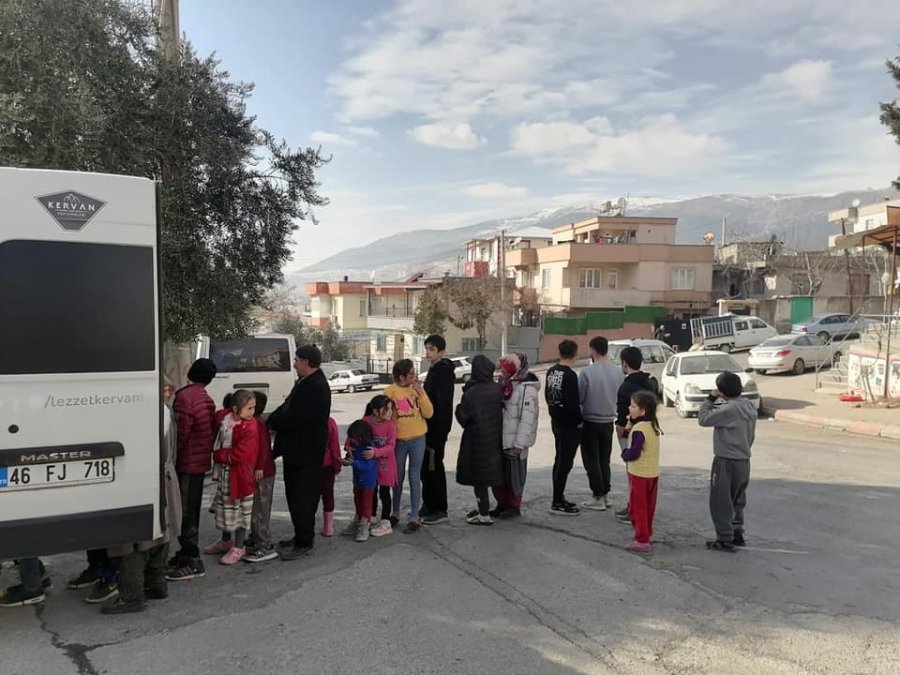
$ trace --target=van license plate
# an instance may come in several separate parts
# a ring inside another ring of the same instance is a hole
[[[0,467],[0,491],[23,490],[111,482],[115,481],[115,458],[103,458],[102,459],[27,465]]]

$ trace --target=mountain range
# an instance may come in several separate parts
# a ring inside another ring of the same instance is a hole
[[[702,196],[679,199],[646,197],[628,199],[625,214],[661,217],[678,217],[677,240],[681,244],[701,243],[706,232],[715,234],[714,245],[721,245],[724,219],[726,241],[736,238],[768,238],[774,234],[790,248],[801,250],[823,250],[827,245],[828,236],[839,231],[827,218],[828,212],[846,208],[856,198],[864,205],[898,196],[896,190],[886,189],[855,191],[829,195],[766,195],[762,196],[724,195]],[[549,235],[552,228],[601,214],[605,200],[552,209],[545,209],[528,215],[497,219],[446,230],[423,229],[382,238],[360,247],[350,248],[289,275],[288,282],[298,284],[317,279],[333,280],[345,275],[355,278],[393,280],[421,271],[431,274],[455,273],[467,240],[499,233],[500,228],[505,228],[508,236],[515,237],[517,231],[543,227]]]

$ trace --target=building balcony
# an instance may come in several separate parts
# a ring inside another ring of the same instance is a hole
[[[489,261],[466,261],[464,272],[466,277],[474,278],[478,278],[487,276],[489,272]]]
[[[563,304],[572,309],[616,309],[628,306],[647,306],[651,304],[652,293],[647,291],[631,290],[619,290],[599,288],[564,288],[562,294]]]
[[[415,312],[402,308],[371,308],[368,317],[367,315],[366,324],[368,329],[374,329],[398,331],[411,331],[414,323],[414,316]]]
[[[538,249],[515,249],[506,251],[505,256],[505,263],[507,268],[514,267],[518,268],[536,265],[538,261]]]

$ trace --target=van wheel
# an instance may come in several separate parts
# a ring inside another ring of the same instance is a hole
[[[676,396],[675,407],[676,413],[679,417],[685,419],[690,417],[690,413],[684,408],[680,392]]]
[[[729,344],[724,344],[719,346],[719,350],[724,353],[730,353],[732,350],[732,346]]]
[[[805,373],[806,367],[805,362],[801,359],[797,359],[794,364],[792,370],[793,375],[801,375]]]
[[[353,385],[348,385],[347,392],[351,394],[355,393],[356,391],[356,387]]]

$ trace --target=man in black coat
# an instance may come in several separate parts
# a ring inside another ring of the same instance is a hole
[[[427,451],[421,473],[423,505],[420,514],[425,525],[434,525],[448,520],[447,488],[444,461],[446,441],[452,425],[455,378],[455,365],[445,357],[446,341],[441,335],[430,335],[425,339],[426,360],[430,363],[423,388],[434,406],[434,414],[427,421],[426,447]]]
[[[320,350],[315,345],[305,345],[297,349],[294,367],[299,377],[287,400],[270,415],[268,423],[275,433],[274,454],[282,456],[285,491],[294,531],[294,538],[279,542],[281,559],[294,560],[312,551],[315,534],[315,515],[321,494],[322,468],[328,435],[331,401],[331,391],[327,379],[320,369],[322,358]]]

